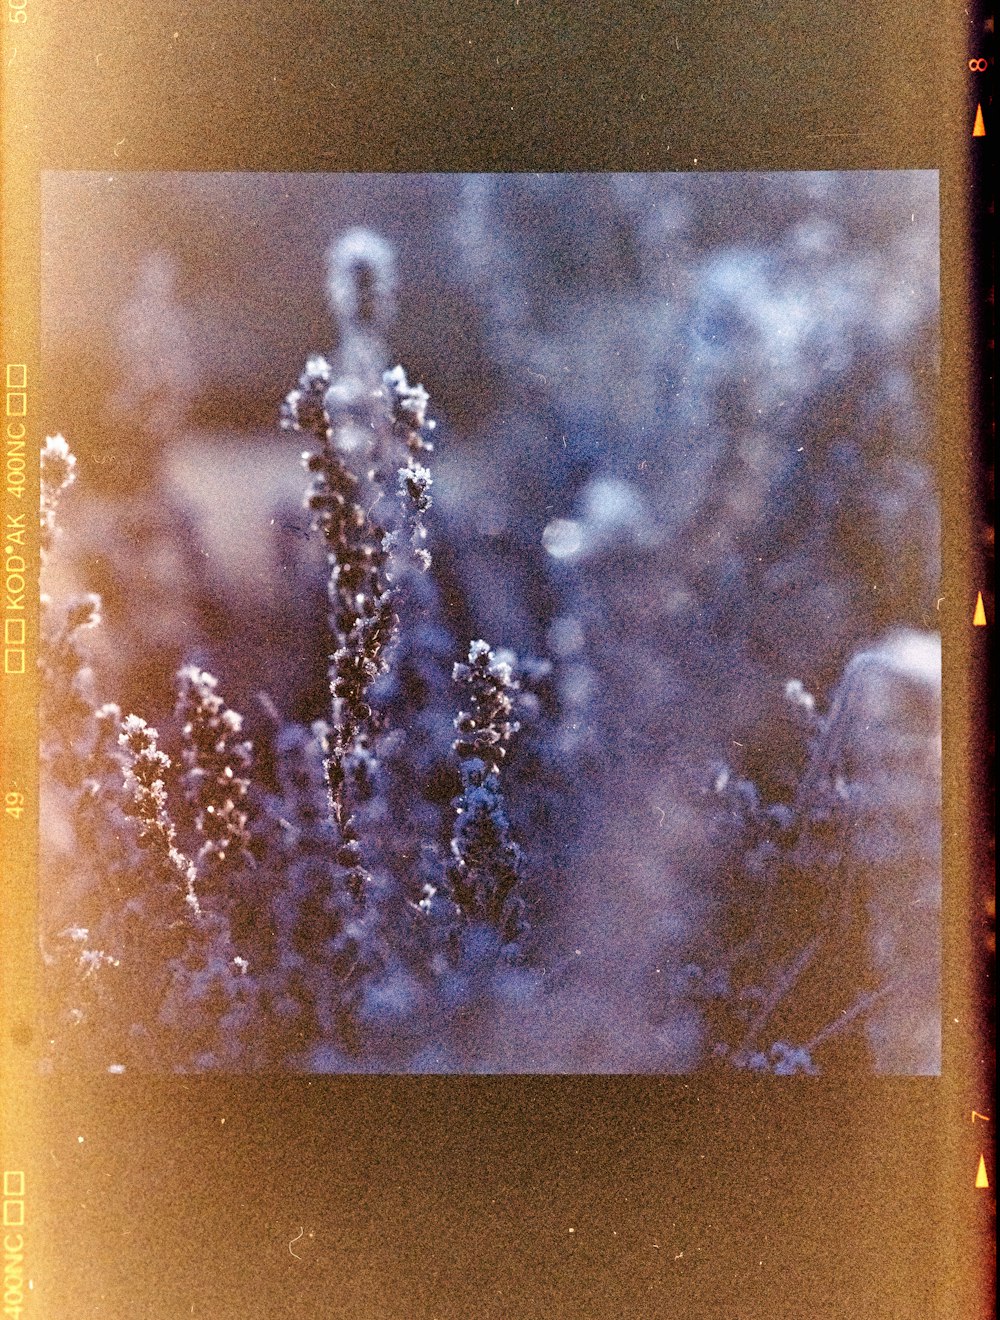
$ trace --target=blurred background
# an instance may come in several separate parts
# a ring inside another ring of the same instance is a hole
[[[44,426],[66,435],[79,459],[79,481],[63,507],[64,540],[45,587],[55,597],[86,588],[104,597],[106,623],[94,645],[100,694],[157,723],[173,706],[173,674],[184,660],[210,668],[258,741],[267,741],[260,692],[287,719],[310,721],[326,712],[324,584],[321,550],[309,535],[297,438],[277,429],[278,409],[310,352],[338,352],[326,290],[328,249],[346,231],[363,227],[384,239],[396,255],[395,313],[388,331],[388,359],[426,386],[437,423],[430,543],[442,619],[459,659],[473,637],[553,661],[544,742],[513,757],[508,778],[514,824],[541,866],[558,951],[588,968],[525,1043],[512,1020],[496,1024],[513,1057],[555,1069],[687,1067],[704,1047],[699,1022],[668,1015],[655,980],[719,927],[733,881],[731,846],[705,793],[720,765],[753,779],[769,801],[791,800],[808,750],[784,692],[797,679],[825,710],[851,657],[904,630],[926,636],[937,631],[939,517],[935,419],[938,360],[938,197],[936,172],[736,175],[311,175],[46,173],[43,182],[42,287]],[[895,813],[896,859],[937,846],[939,771],[931,755]],[[934,717],[917,704],[910,718],[892,710],[903,737],[932,738]],[[897,1050],[891,1070],[928,1070]]]
[[[469,607],[478,630],[542,648],[550,621],[551,571],[561,561],[594,558],[623,536],[676,571],[656,588],[668,613],[697,612],[699,632],[746,632],[755,657],[772,651],[809,686],[839,671],[846,649],[892,622],[933,625],[938,551],[935,455],[931,426],[936,378],[937,190],[935,173],[589,176],[47,174],[44,179],[43,310],[46,427],[69,435],[85,473],[77,500],[102,493],[118,503],[146,490],[170,491],[205,541],[205,573],[263,591],[289,526],[269,523],[275,502],[299,503],[295,440],[277,431],[277,409],[309,351],[335,352],[335,332],[325,293],[327,250],[340,233],[361,225],[385,237],[396,252],[398,288],[388,350],[428,389],[440,428],[436,478],[452,531],[513,580],[503,601],[489,579]],[[581,517],[596,523],[585,547],[559,541]]]

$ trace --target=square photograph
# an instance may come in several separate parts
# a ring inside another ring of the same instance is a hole
[[[266,174],[47,172],[42,181],[41,809],[39,931],[45,1022],[42,1068],[51,1073],[677,1074],[712,1069],[776,1075],[937,1075],[941,1067],[941,743],[938,173],[932,170],[737,174]]]

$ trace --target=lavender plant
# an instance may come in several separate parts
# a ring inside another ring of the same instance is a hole
[[[166,780],[172,762],[159,746],[157,731],[133,714],[123,720],[116,705],[96,706],[78,632],[98,625],[100,601],[91,594],[70,605],[54,628],[48,621],[52,609],[43,597],[44,641],[40,653],[49,779],[45,786],[43,826],[60,813],[69,836],[64,866],[89,920],[43,939],[44,958],[52,973],[48,1020],[52,1058],[120,1069],[134,1064],[183,1070],[237,1065],[245,1055],[240,1033],[250,1018],[250,983],[245,981],[246,965],[233,949],[225,914],[202,908],[197,889],[200,869],[177,845],[177,828],[170,813]],[[193,680],[200,688],[201,702],[189,719],[188,776],[205,808],[199,815],[199,830],[209,831],[202,818],[222,805],[227,834],[211,831],[200,859],[207,867],[218,860],[218,843],[239,825],[239,813],[218,792],[225,749],[205,736],[212,717],[233,729],[212,703],[214,679],[188,670],[181,676],[182,704],[187,712]],[[47,553],[55,538],[54,508],[75,462],[63,438],[55,437],[43,448],[41,516],[43,545]],[[244,764],[250,749],[239,746],[239,762]]]
[[[373,326],[378,322],[375,292],[388,278],[381,249],[350,236],[334,253],[334,305],[341,312],[342,360],[346,373],[334,382],[329,364],[320,357],[309,358],[297,389],[288,396],[282,412],[282,425],[310,437],[314,446],[302,459],[314,478],[307,497],[314,527],[323,537],[329,569],[331,714],[325,763],[331,810],[341,841],[339,860],[348,871],[348,885],[361,905],[372,880],[363,863],[355,816],[358,803],[371,797],[376,767],[374,749],[380,722],[368,698],[375,680],[390,669],[386,654],[399,637],[398,604],[406,572],[399,553],[400,524],[408,522],[410,548],[420,569],[429,568],[422,517],[430,506],[430,472],[416,457],[432,448],[425,438],[427,394],[420,385],[411,387],[401,366],[385,373],[379,383],[371,375]],[[395,476],[401,511],[379,523],[373,509],[386,497],[390,471]],[[362,460],[352,471],[350,455]]]
[[[228,923],[222,913],[203,908],[197,890],[198,868],[176,845],[176,828],[169,813],[165,778],[171,759],[159,748],[157,731],[136,715],[123,720],[119,742],[124,754],[125,812],[137,822],[136,844],[146,854],[143,866],[132,876],[140,883],[127,897],[118,921],[124,962],[129,972],[129,1005],[149,1004],[148,1012],[132,1031],[145,1049],[147,1067],[166,1064],[201,1069],[242,1064],[241,1033],[251,1016],[252,992],[245,978],[249,967],[232,949]]]
[[[382,754],[394,741],[376,691],[377,680],[389,674],[400,647],[400,614],[411,615],[426,596],[413,580],[431,566],[423,518],[431,505],[431,474],[419,457],[431,451],[426,390],[409,382],[402,366],[376,374],[377,334],[391,287],[391,273],[381,244],[354,233],[337,245],[332,258],[331,302],[340,320],[340,373],[336,378],[327,360],[313,356],[282,410],[282,425],[312,440],[302,461],[314,478],[306,497],[315,530],[322,536],[328,565],[330,719],[316,726],[321,745],[339,886],[350,900],[337,923],[352,950],[339,1005],[332,1005],[328,978],[320,995],[327,1007],[317,1022],[322,1034],[354,1034],[346,1024],[358,1018],[368,983],[393,976],[393,955],[379,932],[397,922],[406,884],[376,863],[386,860],[378,838],[379,803],[385,793]],[[321,906],[339,906],[336,897],[320,895]],[[337,958],[341,952],[337,936],[331,936]]]
[[[60,498],[75,480],[76,459],[62,434],[46,438],[40,456],[40,548],[43,560],[52,549],[58,532],[56,516]]]
[[[173,717],[127,715],[98,701],[87,644],[100,633],[100,601],[92,594],[46,614],[43,653],[46,866],[65,899],[45,920],[54,1060],[65,1066],[323,1070],[661,1070],[716,1064],[778,1074],[857,1066],[922,1070],[935,1058],[927,1028],[938,992],[925,955],[935,936],[937,862],[919,823],[935,820],[934,684],[916,635],[860,652],[838,682],[787,685],[784,716],[756,712],[777,661],[758,646],[743,588],[762,514],[790,467],[743,417],[727,442],[723,408],[742,408],[740,361],[764,362],[767,328],[753,324],[732,354],[685,342],[681,311],[702,326],[735,301],[720,259],[708,293],[676,292],[658,236],[642,231],[638,259],[659,276],[619,326],[620,289],[607,254],[582,258],[574,279],[602,278],[589,302],[573,282],[535,298],[506,213],[498,238],[487,226],[490,184],[473,208],[483,224],[480,252],[492,288],[494,343],[517,348],[534,384],[492,426],[496,442],[465,471],[446,449],[432,476],[428,394],[387,351],[399,276],[387,243],[355,229],[332,248],[327,289],[337,341],[326,355],[312,354],[280,410],[281,427],[304,442],[314,567],[296,544],[301,581],[316,577],[323,692],[312,704],[272,686],[247,724],[221,698],[216,655],[198,637],[179,672]],[[710,452],[683,472],[689,519],[661,507],[670,484],[645,477],[644,434],[659,420],[666,349],[696,375],[689,419]],[[656,384],[638,405],[573,356],[572,339],[592,327],[597,357],[638,336],[636,378]],[[74,478],[74,457],[58,437],[43,455],[42,546],[53,548],[58,500]],[[642,209],[622,180],[601,186],[623,232],[637,228]],[[714,770],[711,791],[698,795],[710,746],[745,747],[744,725],[757,734],[753,749]],[[475,637],[509,635],[529,652],[549,648],[554,662],[524,661]],[[618,472],[595,438],[622,434],[630,468]],[[516,598],[527,582],[545,602],[529,629]],[[776,433],[793,435],[776,396],[761,399]],[[545,516],[514,519],[525,489]],[[754,288],[781,302],[772,274],[756,272]],[[527,186],[544,217],[551,201],[543,184]],[[825,451],[814,460],[825,477],[836,463]],[[795,554],[829,555],[799,539]],[[550,434],[564,441],[543,463]],[[228,630],[240,636],[239,602]]]
[[[193,666],[185,666],[178,675],[179,698],[177,712],[184,741],[185,789],[188,799],[196,809],[195,826],[202,840],[198,856],[204,885],[218,884],[218,872],[246,863],[248,838],[246,800],[249,781],[243,774],[251,763],[251,744],[238,738],[242,728],[242,716],[227,708],[217,691],[218,683],[212,675]]]
[[[460,711],[454,722],[458,735],[452,746],[460,764],[462,792],[456,803],[456,819],[450,857],[445,873],[445,892],[468,924],[485,924],[497,933],[504,952],[512,953],[528,932],[523,894],[525,865],[521,849],[512,838],[500,787],[500,770],[510,739],[520,726],[513,719],[512,693],[517,687],[508,662],[498,659],[485,641],[476,641],[471,644],[467,662],[454,665],[454,680],[468,688],[469,709]]]
[[[902,633],[852,659],[825,715],[798,679],[787,683],[785,693],[808,745],[806,765],[790,803],[767,802],[756,785],[721,766],[713,786],[736,829],[738,856],[728,949],[713,965],[686,964],[677,979],[682,991],[707,1003],[714,1032],[712,1058],[731,1067],[778,1074],[816,1073],[845,1038],[858,1042],[853,1061],[866,1056],[865,1038],[874,1056],[866,1065],[879,1071],[936,1072],[941,1055],[937,1031],[938,975],[925,956],[940,904],[939,846],[934,826],[937,806],[925,787],[937,783],[934,762],[939,753],[940,658],[931,639]],[[894,1029],[886,1032],[885,1006],[891,1004]],[[887,811],[886,790],[890,782],[893,804]]]

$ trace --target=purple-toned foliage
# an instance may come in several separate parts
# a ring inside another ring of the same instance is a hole
[[[333,349],[311,355],[280,409],[281,427],[304,443],[309,530],[282,512],[282,564],[298,596],[258,627],[242,597],[216,595],[205,565],[181,575],[200,605],[169,706],[129,715],[100,702],[102,632],[116,638],[92,592],[58,608],[42,597],[43,945],[50,1063],[59,1068],[285,1071],[672,1071],[712,1065],[777,1075],[829,1071],[934,1072],[939,1062],[939,655],[921,610],[937,575],[927,544],[936,512],[904,340],[923,312],[885,296],[866,329],[856,291],[870,276],[859,240],[809,227],[808,207],[828,205],[819,179],[793,194],[806,218],[749,248],[703,235],[680,193],[617,177],[588,184],[587,206],[555,180],[465,181],[454,194],[456,281],[480,310],[480,347],[501,377],[517,380],[498,407],[466,404],[480,431],[431,447],[430,393],[394,361],[395,314],[413,294],[388,242],[352,228],[329,253],[326,291],[337,329]],[[40,530],[47,575],[56,565],[57,504],[77,473],[68,445],[57,435],[43,449]],[[266,693],[243,675],[240,630],[251,627],[270,664]],[[820,261],[834,332],[800,298],[809,261]],[[888,545],[911,513],[919,524],[892,565]],[[245,718],[225,704],[215,672],[234,687]],[[862,595],[856,563],[870,564],[877,589]],[[182,413],[161,399],[149,417]],[[882,370],[868,336],[892,359]],[[908,262],[908,234],[891,239]]]

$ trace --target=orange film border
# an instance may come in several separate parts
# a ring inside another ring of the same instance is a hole
[[[27,1280],[37,1275],[40,1262],[31,1209],[31,1191],[36,1188],[41,1110],[39,980],[37,925],[38,799],[39,452],[41,407],[39,357],[40,185],[36,105],[44,61],[44,27],[34,0],[12,0],[2,22],[2,181],[0,185],[0,277],[2,281],[3,493],[0,502],[0,657],[0,901],[4,910],[0,928],[0,1162],[3,1172],[2,1228],[5,1257],[5,1305],[20,1302],[27,1317],[33,1309]]]

